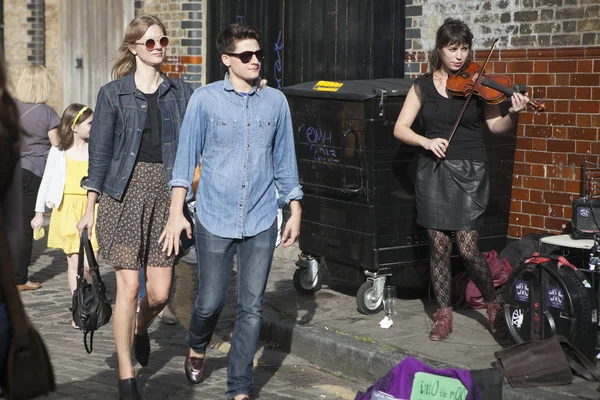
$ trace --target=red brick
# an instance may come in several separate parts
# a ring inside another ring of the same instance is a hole
[[[529,175],[536,177],[546,177],[545,168],[543,165],[536,164],[532,164],[531,167],[531,172]]]
[[[585,58],[586,48],[582,47],[571,47],[569,48],[565,48],[557,49],[556,56],[556,58],[563,58],[565,59],[574,60]]]
[[[548,233],[545,228],[545,226],[544,225],[543,229],[539,229],[528,227],[522,227],[521,230],[521,234],[524,236],[530,234],[543,234]]]
[[[553,230],[561,232],[565,229],[569,221],[563,219],[551,218],[549,218],[549,217],[545,219],[545,225],[546,229]]]
[[[517,226],[509,226],[508,233],[508,237],[518,239],[522,237],[521,227]]]
[[[554,102],[554,112],[560,113],[561,112],[569,112],[569,101],[563,100],[558,100]]]
[[[517,137],[516,140],[516,147],[520,149],[526,150],[530,150],[534,147],[532,147],[533,140],[531,139],[526,138],[522,137]]]
[[[591,145],[591,153],[594,154],[600,154],[600,142],[592,142]]]
[[[511,198],[512,202],[525,200],[525,201],[529,200],[529,190],[520,188],[516,188],[513,186],[511,193]]]
[[[513,175],[512,180],[512,187],[523,187],[523,181],[522,177],[517,175]]]
[[[547,97],[547,88],[545,87],[541,87],[537,86],[539,87],[533,87],[532,91],[531,88],[527,89],[531,99],[543,99]]]
[[[594,60],[594,64],[593,71],[596,72],[600,72],[600,60]]]
[[[532,215],[531,218],[531,226],[535,228],[543,228],[544,226],[544,217],[535,215],[536,216]]]
[[[573,126],[575,123],[576,119],[575,115],[569,114],[554,114],[554,113],[548,115],[548,124],[550,125],[567,126]]]
[[[592,122],[591,126],[594,127],[600,127],[600,116],[598,115],[593,115],[592,118]]]
[[[529,226],[530,224],[530,215],[519,213],[511,213],[509,219],[511,224],[521,225],[522,226]]]
[[[521,162],[525,161],[525,151],[518,149],[516,149],[515,152],[515,161],[517,162]]]
[[[581,127],[591,127],[591,123],[592,119],[591,115],[579,114],[578,116],[577,114],[576,125],[576,126]]]
[[[566,180],[565,183],[565,191],[572,194],[580,194],[581,192],[581,183],[580,181],[570,180]]]
[[[552,137],[557,138],[566,138],[567,136],[567,128],[563,127],[553,127],[552,130]]]
[[[543,203],[543,193],[545,192],[538,190],[530,190],[529,193],[529,200],[532,202]]]
[[[534,64],[533,72],[536,73],[544,73],[548,72],[548,62],[544,61],[535,61]]]
[[[589,128],[569,127],[568,130],[568,138],[574,140],[584,140],[597,141],[597,129],[593,128]]]
[[[591,74],[571,74],[570,79],[570,85],[575,86],[598,86],[600,83],[600,74],[595,74],[589,73]]]
[[[529,125],[525,127],[525,133],[527,137],[542,137],[547,138],[551,137],[552,133],[552,130],[550,126],[543,126]]]
[[[593,60],[578,60],[577,65],[577,72],[581,73],[592,72],[593,72]]]
[[[592,88],[586,87],[578,87],[576,91],[576,99],[581,100],[591,99]]]
[[[181,58],[181,62],[184,64],[191,64],[195,65],[202,64],[202,56],[182,56]]]
[[[568,155],[567,153],[556,153],[552,154],[552,164],[556,165],[561,166],[567,165]]]
[[[547,125],[547,113],[543,112],[538,112],[536,113],[532,113],[533,117],[533,122],[531,122],[535,125]]]
[[[567,206],[569,207],[563,207],[563,214],[565,219],[571,220],[572,218],[572,206]]]
[[[546,151],[547,149],[546,139],[533,139],[533,141],[532,150],[537,151]]]
[[[565,187],[565,181],[561,179],[552,179],[551,184],[551,190],[554,191],[564,191]]]
[[[507,70],[507,63],[505,62],[495,61],[493,64],[493,71],[496,73],[505,73]]]
[[[527,84],[531,86],[551,86],[555,84],[555,74],[545,74],[539,73],[541,74],[533,74],[529,75]]]
[[[539,178],[529,177],[525,176],[524,178],[523,176],[523,187],[526,188],[532,189],[549,190],[550,188],[550,179],[544,178]]]
[[[556,85],[559,86],[569,86],[570,84],[570,75],[568,74],[556,74],[555,79]]]
[[[521,202],[517,202],[513,201],[510,205],[510,211],[513,212],[521,212]]]
[[[545,192],[544,195],[544,199],[545,203],[553,205],[563,205],[570,204],[571,200],[571,195],[563,192]]]
[[[526,202],[522,202],[521,206],[522,210],[521,212],[526,214],[543,215],[547,215],[548,211],[548,205],[536,203]]]
[[[574,99],[575,97],[576,89],[571,87],[547,87],[547,94],[546,98],[551,99]]]
[[[518,117],[518,121],[519,125],[530,124],[534,123],[533,122],[534,114],[530,113],[520,113]]]
[[[554,48],[546,49],[535,48],[533,49],[528,49],[527,52],[527,59],[547,59],[554,60],[556,51]]]
[[[516,73],[533,72],[534,70],[534,63],[530,61],[516,61],[514,62],[510,62],[507,67],[507,72],[512,73]]]
[[[512,74],[512,76],[510,76],[512,80],[513,84],[522,84],[530,86],[531,84],[529,83],[528,74]]]
[[[556,140],[548,139],[546,143],[548,152],[549,151],[556,152],[573,152],[575,149],[575,143],[574,141],[562,140]]]
[[[590,154],[591,152],[591,143],[587,141],[576,141],[575,152],[581,154]]]
[[[596,101],[571,101],[570,106],[570,111],[574,113],[582,113],[597,114],[600,110],[600,102]]]
[[[548,71],[551,72],[557,73],[561,72],[574,73],[577,71],[577,61],[554,61],[550,63],[549,62],[549,66]]]
[[[594,155],[574,154],[568,154],[567,161],[568,165],[575,166],[581,166],[584,162],[584,158],[591,162],[596,163],[598,162],[597,158],[598,157]]]
[[[600,100],[600,87],[595,87],[597,88],[592,88],[592,92],[591,99],[594,100]]]
[[[548,216],[556,218],[562,218],[564,217],[563,212],[563,207],[557,206],[555,207],[549,207],[547,214]]]
[[[513,174],[520,175],[531,175],[531,164],[524,163],[520,163],[516,162],[513,167]]]

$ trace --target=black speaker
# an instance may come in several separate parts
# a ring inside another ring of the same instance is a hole
[[[504,314],[510,337],[516,343],[544,339],[557,335],[563,335],[592,362],[596,362],[598,334],[598,298],[591,281],[582,271],[565,266],[558,268],[558,256],[548,256],[541,262],[521,263],[510,275],[505,285],[504,292],[505,305]]]
[[[572,222],[573,230],[570,236],[575,239],[593,238],[594,234],[600,233],[600,200],[592,200],[586,197],[582,197],[573,201],[572,206]]]

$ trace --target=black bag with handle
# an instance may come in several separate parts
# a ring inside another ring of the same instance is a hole
[[[95,331],[109,322],[112,315],[112,309],[110,300],[106,296],[106,290],[100,274],[99,268],[92,249],[86,229],[82,232],[79,251],[78,268],[77,287],[73,294],[71,311],[75,323],[84,333],[84,343],[87,354],[93,352],[93,336]],[[88,283],[84,274],[84,257],[87,257],[92,283]],[[90,341],[88,346],[87,338],[88,332],[90,335]]]

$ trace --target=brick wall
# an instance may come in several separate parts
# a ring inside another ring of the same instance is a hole
[[[195,89],[204,83],[203,68],[203,50],[202,45],[203,35],[203,0],[144,0],[135,2],[136,16],[144,14],[153,14],[160,18],[165,25],[170,39],[167,62],[163,66],[163,71],[173,77],[180,77],[186,81]]]
[[[27,7],[28,2],[21,0],[4,0],[3,16],[5,27],[5,56],[10,84],[13,87],[21,72],[28,64],[27,58],[28,54],[22,49],[26,49],[30,39],[27,33],[29,29],[29,23],[27,22],[30,12]]]
[[[436,30],[447,16],[462,19],[470,26],[475,36],[475,60],[483,61],[493,38],[500,38],[487,72],[509,75],[515,84],[524,84],[533,96],[544,100],[547,110],[543,113],[524,112],[520,114],[515,155],[509,236],[517,238],[531,232],[559,232],[565,229],[571,218],[571,201],[580,195],[580,168],[584,157],[593,162],[599,162],[600,93],[600,2],[596,0],[524,0],[520,2],[501,0],[448,2],[440,0],[408,0],[406,12],[406,77],[413,77],[427,70],[427,51],[434,47]]]

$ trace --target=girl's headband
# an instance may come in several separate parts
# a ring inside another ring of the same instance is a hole
[[[73,125],[75,125],[76,124],[78,120],[81,116],[88,108],[87,106],[84,106],[77,114],[72,124]]]

